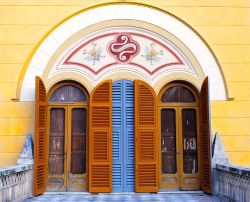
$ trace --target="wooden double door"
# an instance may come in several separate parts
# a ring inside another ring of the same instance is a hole
[[[172,83],[163,89],[159,104],[160,108],[160,112],[161,150],[161,189],[199,190],[201,187],[201,164],[200,131],[200,120],[199,116],[200,112],[200,105],[199,94],[191,86],[181,83]]]
[[[199,130],[198,125],[198,107],[170,107],[168,108],[162,108],[161,111],[161,179],[161,189],[171,189],[192,190],[196,190],[200,189],[200,152],[199,143],[200,141],[198,133]]]
[[[48,178],[47,191],[86,191],[87,184],[86,175],[86,149],[87,117],[87,110],[84,106],[78,105],[49,105],[48,108],[48,139],[49,144],[48,152],[49,150],[48,159]]]

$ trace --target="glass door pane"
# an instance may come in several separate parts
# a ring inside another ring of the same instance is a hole
[[[197,125],[196,110],[194,109],[183,109],[182,112],[182,125],[183,145],[183,168],[184,174],[194,174],[198,172],[198,157],[197,138]]]
[[[64,189],[64,182],[65,184],[64,177],[64,164],[65,158],[64,160],[65,146],[65,109],[63,108],[52,108],[50,111],[50,126],[49,143],[50,141],[49,148],[49,163],[48,161],[49,167],[49,189],[57,189],[59,190]]]
[[[176,117],[175,110],[173,109],[163,109],[161,112],[161,145],[162,165],[162,173],[165,174],[175,174],[177,171],[176,152]]]
[[[64,172],[64,146],[65,126],[65,110],[63,109],[56,109],[56,108],[51,110],[50,117],[50,140],[49,159],[49,173],[52,174],[63,174]]]
[[[86,113],[86,109],[84,108],[78,108],[72,107],[71,114],[71,118],[70,139],[71,137],[70,151],[69,180],[68,189],[71,191],[86,191],[87,183],[86,174],[85,176],[86,170],[86,117],[87,119]]]
[[[75,108],[72,110],[72,114],[71,135],[71,163],[70,170],[72,174],[84,174],[86,171],[86,109],[80,108]]]

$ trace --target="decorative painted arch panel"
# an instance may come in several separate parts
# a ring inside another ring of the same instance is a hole
[[[78,71],[88,71],[93,77],[97,77],[111,67],[114,68],[118,68],[122,65],[129,65],[130,68],[137,69],[141,69],[146,74],[153,79],[157,77],[157,73],[164,71],[182,71],[187,72],[195,76],[197,76],[195,71],[185,56],[180,52],[176,46],[166,39],[152,32],[140,28],[130,27],[113,27],[97,31],[79,40],[67,49],[66,53],[59,59],[60,62],[56,63],[54,67],[51,71],[49,77],[51,77],[59,71],[64,71],[73,68]]]
[[[144,78],[149,84],[153,86],[167,74],[180,72],[184,75],[190,76],[195,82],[197,75],[195,69],[199,67],[203,75],[199,76],[198,88],[201,88],[201,81],[207,76],[211,77],[210,87],[212,100],[225,100],[227,97],[227,91],[222,72],[215,57],[207,45],[194,30],[179,19],[164,11],[150,6],[137,4],[106,4],[90,9],[84,10],[70,17],[52,30],[37,47],[37,48],[30,56],[25,66],[18,86],[17,95],[21,101],[30,101],[34,100],[35,92],[35,75],[44,76],[45,71],[51,68],[49,64],[51,59],[55,54],[57,50],[63,46],[70,39],[82,30],[101,22],[112,20],[121,20],[125,19],[139,21],[156,26],[167,32],[175,37],[190,51],[197,62],[197,66],[194,67],[190,60],[189,56],[182,52],[182,48],[175,45],[165,38],[164,39],[152,32],[148,34],[146,30],[131,28],[123,28],[119,31],[114,31],[115,27],[111,31],[107,29],[101,32],[93,32],[92,36],[87,36],[80,41],[79,40],[69,46],[65,53],[59,57],[51,70],[50,75],[54,77],[64,70],[69,73],[76,72],[81,76],[86,78],[95,86],[110,75],[117,68],[126,71],[132,71]],[[48,81],[49,77],[43,80]],[[102,66],[98,63],[102,61]],[[123,50],[127,53],[122,54]],[[122,41],[125,36],[126,40]],[[141,44],[145,44],[144,48]],[[115,44],[120,42],[120,45]],[[105,51],[105,54],[101,51]]]

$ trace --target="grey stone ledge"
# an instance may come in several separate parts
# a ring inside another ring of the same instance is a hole
[[[223,171],[230,172],[230,173],[239,175],[241,177],[245,177],[250,178],[250,168],[247,168],[234,165],[226,164],[216,164],[216,169]]]
[[[22,172],[29,170],[32,170],[33,168],[33,164],[29,164],[25,165],[19,165],[11,166],[4,168],[0,168],[0,178],[2,178],[2,177],[17,173]]]

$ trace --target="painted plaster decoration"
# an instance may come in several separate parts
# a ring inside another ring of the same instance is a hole
[[[111,74],[114,72],[121,71],[141,75],[148,80],[149,83],[152,84],[165,75],[174,72],[185,72],[196,76],[196,73],[189,61],[181,51],[172,43],[167,39],[151,31],[134,27],[109,27],[97,31],[82,37],[77,40],[70,46],[61,53],[61,55],[54,64],[49,74],[49,78],[53,77],[55,74],[67,71],[77,72],[86,76],[94,83],[100,79]]]
[[[196,142],[196,138],[194,137],[192,138],[184,138],[183,143],[184,147],[183,145],[185,151],[190,150],[196,150],[196,147],[197,143]]]
[[[162,56],[164,55],[164,51],[160,49],[158,51],[158,48],[155,43],[151,43],[150,45],[145,47],[144,49],[145,55],[141,55],[146,59],[146,61],[150,62],[151,65],[153,65],[153,62],[157,62],[162,60],[163,57]]]
[[[83,51],[84,59],[88,61],[92,61],[92,64],[94,65],[97,63],[95,62],[99,62],[102,60],[100,59],[106,56],[102,55],[101,56],[102,50],[100,46],[96,46],[98,45],[96,43],[92,43],[90,48],[89,50],[87,49],[83,49]]]
[[[120,33],[116,35],[114,40],[109,43],[107,47],[108,53],[119,63],[128,63],[137,55],[138,55],[140,49],[139,45],[136,41],[132,39],[131,35],[127,33]]]

